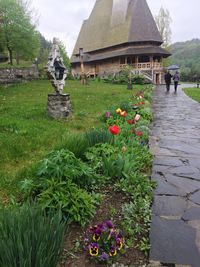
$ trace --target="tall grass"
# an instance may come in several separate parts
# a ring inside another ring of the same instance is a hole
[[[56,267],[59,261],[62,250],[64,231],[64,224],[60,222],[60,216],[58,213],[50,217],[46,217],[40,209],[35,206],[31,206],[25,203],[21,208],[14,210],[10,208],[4,208],[0,210],[0,252],[0,267],[5,267]]]

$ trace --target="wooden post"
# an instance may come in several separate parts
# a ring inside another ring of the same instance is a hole
[[[81,65],[81,84],[84,85],[87,83],[86,78],[86,76],[84,68],[83,57],[84,53],[83,52],[83,48],[79,48],[80,63]]]

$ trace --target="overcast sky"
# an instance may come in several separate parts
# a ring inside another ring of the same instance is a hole
[[[38,11],[39,17],[38,29],[47,40],[52,40],[53,37],[57,37],[65,44],[68,55],[71,55],[74,46],[82,24],[83,20],[88,18],[91,12],[95,2],[95,0],[32,0],[33,7]],[[153,16],[157,15],[161,6],[169,10],[172,21],[171,25],[172,33],[172,42],[185,41],[195,38],[200,38],[199,15],[200,17],[200,0],[192,0],[188,1],[180,0],[147,0],[149,6],[153,15]]]

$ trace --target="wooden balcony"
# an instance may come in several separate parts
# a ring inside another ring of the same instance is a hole
[[[144,62],[146,63],[142,63],[128,64],[120,64],[120,69],[122,69],[128,66],[134,69],[143,70],[159,70],[163,68],[163,64],[159,62]]]

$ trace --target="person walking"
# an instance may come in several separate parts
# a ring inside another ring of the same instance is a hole
[[[178,84],[180,80],[180,76],[178,71],[175,71],[177,72],[173,75],[174,85],[174,91],[175,89],[174,93],[178,92],[177,91]]]
[[[172,76],[169,71],[165,74],[165,76],[164,77],[166,85],[166,88],[167,92],[166,90],[167,94],[170,90],[170,88],[171,80]]]

